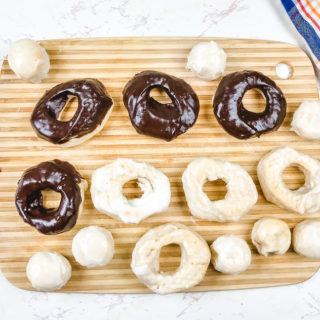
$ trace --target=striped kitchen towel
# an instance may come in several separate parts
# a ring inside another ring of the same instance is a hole
[[[311,54],[317,67],[320,71],[320,0],[281,0],[283,5],[287,12],[290,18],[298,31],[303,37],[307,43],[310,49]]]

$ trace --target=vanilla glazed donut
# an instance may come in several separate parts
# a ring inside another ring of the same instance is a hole
[[[238,236],[232,235],[225,235],[219,237],[212,243],[210,247],[212,255],[211,261],[215,269],[216,270],[222,273],[235,275],[245,271],[249,267],[251,263],[251,252],[249,247],[246,241]]]
[[[320,259],[320,218],[316,219],[308,219],[301,222],[296,225],[293,231],[292,237],[293,247],[294,251],[300,255],[304,256],[309,258]]]
[[[290,246],[291,242],[291,233],[289,228],[287,224],[282,220],[270,217],[267,217],[260,219],[255,223],[251,233],[251,239],[259,254],[266,256],[270,254],[282,255],[282,254],[286,253]]]
[[[110,216],[118,219],[125,223],[138,223],[150,215],[164,211],[168,208],[171,196],[170,183],[166,175],[151,165],[143,162],[139,162],[129,159],[122,158],[95,170],[92,175],[91,194],[92,200],[96,209]],[[134,179],[138,179],[138,184],[143,192],[142,198],[128,199],[122,193],[123,185],[127,182]]]
[[[320,100],[309,100],[302,102],[298,109],[294,112],[293,119],[291,123],[292,129],[295,133],[303,138],[313,140],[320,140],[320,125],[319,127],[320,119]]]
[[[183,187],[188,205],[192,215],[204,220],[224,222],[227,221],[237,221],[250,210],[252,206],[256,203],[258,196],[256,188],[250,176],[241,166],[222,160],[210,158],[198,158],[190,163],[184,172],[182,177]],[[216,201],[211,201],[202,189],[206,181],[213,181],[218,179],[223,179],[226,183],[227,193],[224,199]]]
[[[34,288],[38,291],[53,291],[61,289],[68,282],[71,277],[72,273],[72,269],[69,261],[63,256],[60,253],[51,251],[45,251],[41,252],[37,252],[29,259],[26,270],[26,275],[32,286]]]
[[[282,208],[288,209],[301,214],[309,214],[317,212],[320,210],[320,162],[317,160],[307,155],[301,153],[289,147],[280,147],[266,154],[259,162],[257,170],[259,180],[261,187],[266,199]],[[282,179],[282,174],[285,169],[292,165],[296,166],[305,174],[305,184],[297,190],[291,190],[287,187]]]
[[[79,230],[73,239],[72,244],[72,252],[75,259],[80,265],[90,268],[102,267],[108,264],[112,260],[114,253],[114,241],[111,232],[108,230],[99,226],[92,225]]]
[[[10,67],[15,73],[19,78],[24,79],[30,81],[34,83],[41,83],[41,81],[47,77],[50,67],[50,60],[48,55],[45,49],[37,42],[31,39],[21,39],[14,42],[11,46],[8,53],[8,62]]]
[[[196,285],[203,280],[209,264],[211,255],[209,247],[205,240],[197,233],[182,224],[175,223],[173,224],[167,224],[151,229],[138,240],[133,251],[131,266],[132,270],[139,279],[149,288],[156,293],[163,294],[171,293],[181,291],[187,289]],[[161,248],[170,244],[178,244],[181,248],[181,262],[179,267],[176,272],[172,273],[159,271],[159,259]]]

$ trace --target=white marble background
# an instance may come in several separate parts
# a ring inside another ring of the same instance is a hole
[[[280,4],[280,0],[123,0],[0,0],[0,64],[12,41],[21,38],[45,39],[79,37],[138,36],[206,36],[251,38],[277,40],[289,42],[304,48],[304,44],[295,31]],[[194,320],[219,319],[247,319],[272,320],[320,319],[320,272],[307,282],[301,284],[274,288],[199,293],[177,294],[158,296],[153,294],[143,295],[37,293],[19,290],[12,286],[0,272],[0,320],[36,320],[65,319],[75,320],[88,319],[96,320],[123,319],[190,319]]]

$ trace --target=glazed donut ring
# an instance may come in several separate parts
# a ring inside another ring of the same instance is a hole
[[[118,219],[125,223],[138,223],[143,219],[153,214],[166,210],[169,205],[171,196],[170,183],[166,175],[156,168],[149,164],[128,159],[123,158],[106,165],[94,171],[92,177],[91,192],[92,200],[96,209],[110,216]],[[122,193],[123,185],[127,182],[135,179],[139,180],[138,184],[143,192],[142,197],[128,200]]]
[[[230,221],[238,221],[243,215],[247,213],[256,202],[258,197],[256,188],[250,176],[241,166],[222,160],[210,158],[198,158],[190,163],[184,172],[182,177],[183,187],[189,208],[192,214],[198,218],[210,221],[217,221],[221,222]],[[203,190],[203,186],[206,181],[212,181],[219,179],[225,180],[228,191],[224,200],[211,201]]]
[[[164,294],[181,291],[197,285],[204,277],[210,261],[211,255],[209,247],[205,240],[201,236],[184,225],[175,223],[176,224],[167,224],[151,229],[138,240],[132,254],[132,258],[131,267],[136,276],[149,288],[153,291],[160,294]],[[159,259],[161,248],[170,244],[178,244],[181,248],[181,262],[179,267],[175,273],[163,272],[159,272]]]
[[[84,192],[87,187],[87,183],[71,164],[67,162],[55,159],[51,161],[43,162],[26,170],[23,174],[18,183],[18,187],[16,191],[15,199],[15,203],[19,213],[24,221],[34,227],[43,234],[56,234],[68,231],[75,225],[78,217],[82,212],[84,197]],[[43,197],[41,191],[46,189],[50,189],[61,194],[60,206],[56,209],[43,207]]]
[[[38,136],[55,144],[65,147],[69,147],[77,145],[97,134],[103,127],[109,117],[113,106],[113,102],[111,98],[107,93],[103,84],[96,79],[75,79],[55,86],[44,94],[34,109],[30,120],[33,128],[36,132]],[[78,98],[78,107],[73,117],[67,121],[61,121],[60,117],[69,100],[69,96],[74,96]]]
[[[283,208],[302,214],[308,214],[318,212],[320,209],[320,162],[317,160],[307,155],[300,153],[289,147],[280,147],[265,155],[259,162],[257,170],[259,180],[264,194],[267,200]],[[289,190],[282,179],[282,172],[291,165],[299,167],[304,172],[305,178],[305,184],[300,188],[296,190]]]
[[[219,84],[214,97],[213,105],[214,113],[218,121],[227,133],[239,139],[247,139],[254,136],[258,137],[268,132],[278,129],[284,120],[286,113],[286,101],[281,89],[277,86],[275,82],[260,72],[252,71],[245,71],[241,72],[236,72],[229,74],[223,78]],[[242,100],[246,92],[254,88],[259,89],[263,94],[266,100],[266,106],[264,111],[259,113],[252,112],[246,109],[243,105]]]
[[[196,122],[199,111],[199,100],[196,94],[189,84],[182,79],[161,72],[146,70],[135,75],[126,85],[123,91],[123,101],[129,113],[130,119],[137,132],[159,138],[169,141],[184,133]],[[165,104],[160,103],[150,96],[150,91],[155,88],[160,88],[164,90],[173,102]]]

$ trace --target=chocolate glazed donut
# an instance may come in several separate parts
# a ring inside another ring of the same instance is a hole
[[[40,232],[46,234],[58,234],[70,230],[76,223],[79,211],[81,211],[81,206],[84,189],[86,188],[86,182],[70,163],[58,160],[43,162],[26,170],[19,181],[15,197],[15,203],[19,213],[25,222],[36,228]],[[53,208],[47,209],[43,207],[43,199],[41,191],[49,188],[61,194],[61,201],[59,207],[56,209]]]
[[[195,122],[198,116],[199,110],[199,101],[197,96],[189,84],[183,80],[166,74],[161,72],[147,70],[137,74],[128,82],[123,91],[123,101],[129,113],[130,119],[137,132],[159,138],[169,141],[186,132]],[[155,88],[160,88],[164,90],[173,102],[165,104],[160,103],[150,96],[150,91]]]
[[[222,79],[215,94],[213,103],[214,113],[218,121],[229,134],[239,139],[247,139],[253,136],[259,136],[273,130],[277,130],[284,120],[286,113],[286,100],[280,88],[269,78],[259,72],[253,71],[244,71],[229,74]],[[256,113],[246,110],[242,103],[242,100],[246,91],[254,88],[259,89],[264,95],[266,102],[266,107],[264,111],[260,113]]]
[[[90,133],[94,134],[97,129],[101,129],[104,122],[107,118],[112,109],[113,102],[110,96],[107,95],[104,85],[99,81],[95,79],[81,79],[77,80],[73,80],[57,85],[44,94],[33,111],[31,118],[31,123],[38,136],[55,144],[67,144],[69,140],[74,139],[72,145],[78,144],[91,137]],[[70,95],[78,98],[78,107],[73,117],[68,121],[61,121],[59,118],[68,101]],[[85,139],[78,139],[82,137]]]

